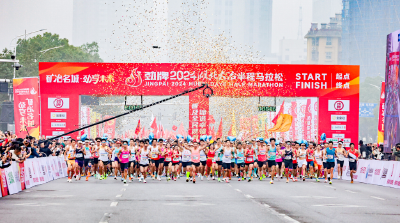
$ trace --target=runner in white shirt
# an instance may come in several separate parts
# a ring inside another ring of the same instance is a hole
[[[128,149],[130,150],[131,154],[129,161],[129,169],[128,173],[129,177],[129,183],[134,177],[134,173],[135,175],[137,167],[136,154],[137,148],[133,139],[130,139],[129,145]]]
[[[337,155],[337,167],[338,175],[338,179],[342,179],[342,175],[343,169],[342,170],[344,163],[344,158],[346,154],[346,150],[342,147],[343,143],[344,142],[340,141],[338,142]]]
[[[141,179],[145,184],[146,182],[147,172],[149,164],[149,153],[151,152],[149,148],[144,146],[144,142],[142,141],[140,141],[140,148],[137,152],[139,157],[140,157],[139,164],[141,174],[142,174]]]

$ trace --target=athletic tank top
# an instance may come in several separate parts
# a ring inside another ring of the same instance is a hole
[[[164,158],[166,157],[162,156],[162,154],[166,149],[162,147],[161,148],[160,150],[161,152],[159,156],[159,158]]]
[[[180,155],[179,157],[179,152],[175,150],[173,152],[173,157],[172,162],[175,163],[179,163]]]
[[[223,153],[222,155],[221,151],[223,147],[222,144],[219,149],[217,151],[218,156],[217,157],[216,161],[222,161]]]
[[[213,163],[215,160],[215,151],[211,151],[211,149],[210,149],[207,154],[208,159],[211,159]]]
[[[282,162],[282,157],[281,153],[285,153],[284,152],[285,147],[281,147],[281,149],[277,151],[276,156],[276,162]]]
[[[127,149],[130,149],[131,153],[131,155],[129,161],[136,161],[136,147],[135,146],[131,146]]]
[[[143,149],[142,148],[140,155],[140,162],[138,162],[142,165],[147,165],[149,164],[148,155],[150,151],[149,150],[148,148],[146,151]]]
[[[292,149],[286,150],[285,148],[285,151],[284,155],[285,153],[284,158],[286,160],[292,160],[293,158],[293,153]]]
[[[315,151],[314,155],[315,157],[316,162],[320,165],[322,164],[322,158],[321,160],[322,155],[322,151]]]
[[[203,149],[202,151],[201,149],[200,154],[200,161],[206,161],[207,159],[207,157]]]
[[[95,145],[93,151],[92,149],[93,154],[93,158],[99,158],[99,154],[97,145]]]
[[[300,150],[299,153],[299,159],[300,157],[303,161],[306,157],[306,150],[302,151],[304,150]]]
[[[351,150],[347,151],[349,152],[349,162],[356,162],[356,159],[358,155],[356,150],[352,151]]]
[[[112,160],[115,160],[115,157],[117,157],[117,155],[122,148],[122,147],[117,148],[119,147],[115,147],[115,149],[113,151],[112,156]]]
[[[68,159],[72,160],[75,159],[74,153],[74,149],[71,145],[70,147],[69,145],[67,155]]]
[[[330,149],[328,148],[326,149],[327,153],[327,162],[334,162],[335,148]]]
[[[237,150],[237,154],[236,155],[237,159],[237,163],[243,163],[244,161],[244,149],[242,148],[241,150]]]
[[[308,154],[306,158],[307,162],[309,162],[313,161],[314,157],[314,150],[310,149],[309,149],[305,151],[308,151]]]
[[[267,150],[266,152],[266,147],[260,147],[260,149],[258,151],[258,161],[262,162],[266,161],[267,157],[266,156]]]
[[[192,150],[191,157],[192,162],[197,163],[201,162],[200,161],[200,151],[199,151],[200,149],[199,148],[195,149],[195,148]]]
[[[156,152],[158,152],[158,147],[156,146],[157,147],[150,146],[151,150],[151,159],[155,160],[159,160],[160,157],[158,153],[157,155]]]
[[[165,156],[165,162],[171,162],[172,161],[173,151],[170,149],[166,149]]]
[[[92,157],[92,153],[91,155],[90,148],[89,147],[85,147],[86,153],[84,156],[85,159],[91,159]]]
[[[250,163],[254,162],[254,150],[250,149],[247,149],[247,155],[245,159],[245,163]]]
[[[182,162],[190,162],[191,158],[191,151],[186,149],[184,149],[182,153]]]
[[[223,156],[223,160],[222,158],[223,163],[231,163],[231,148],[228,148],[228,147],[224,149]]]
[[[77,148],[75,152],[75,156],[77,160],[83,160],[84,158],[83,149],[85,148]]]
[[[337,152],[338,160],[343,161],[344,161],[344,154],[343,153],[344,149],[342,147],[341,149],[337,148],[338,151]]]
[[[98,158],[102,161],[108,161],[108,152],[104,149],[106,148],[101,148],[100,146],[99,153],[100,157]]]
[[[130,156],[129,155],[129,149],[125,150],[126,149],[122,149],[120,155],[120,157],[119,158],[121,163],[128,163],[129,161]]]
[[[297,151],[296,149],[293,150],[292,148],[292,163],[296,164],[297,162],[297,157],[296,157],[298,152]]]
[[[272,148],[273,147],[270,147],[269,154],[269,160],[275,160],[276,158],[276,147]]]

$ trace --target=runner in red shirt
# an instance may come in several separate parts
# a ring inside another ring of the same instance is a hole
[[[249,173],[248,174],[248,181],[249,183],[252,179],[252,175],[251,177],[254,161],[254,156],[255,152],[252,146],[252,142],[247,142],[247,143],[244,155],[245,157],[245,172]]]
[[[309,176],[311,180],[314,174],[314,151],[315,143],[310,141],[308,149],[306,150],[306,154],[307,168],[308,176]]]

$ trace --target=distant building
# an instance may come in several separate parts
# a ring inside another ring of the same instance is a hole
[[[342,31],[341,26],[341,14],[336,14],[336,16],[331,18],[329,24],[323,23],[321,24],[321,28],[318,28],[318,23],[312,23],[311,27],[309,31],[305,37],[307,40],[307,64],[340,64],[342,51],[341,40],[341,35]]]
[[[360,78],[379,76],[384,77],[385,72],[386,52],[386,38],[388,34],[399,29],[400,25],[400,1],[396,0],[343,0],[343,4],[342,45],[343,49],[342,64],[349,65],[360,65]]]
[[[279,42],[279,63],[284,64],[306,64],[307,62],[307,40],[301,39],[300,40],[296,39],[281,39]]]

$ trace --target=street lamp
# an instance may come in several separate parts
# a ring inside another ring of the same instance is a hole
[[[40,29],[40,30],[32,32],[27,34],[25,29],[25,34],[17,36],[13,39],[11,40],[10,45],[11,47],[13,42],[13,41],[18,38],[24,36],[25,36],[25,41],[27,36],[28,35],[39,32],[46,30],[47,29]],[[13,66],[14,68],[13,76],[15,79],[15,72],[16,68],[18,69],[22,66],[18,64],[14,64]],[[18,43],[14,45],[14,55],[12,55],[12,57],[16,57],[16,48],[18,44]],[[20,66],[15,66],[18,65]]]
[[[39,52],[41,53],[37,61],[35,57],[35,62],[39,62],[38,61],[43,54],[51,50],[59,48],[65,46],[63,45],[55,47],[54,47],[40,51]]]

